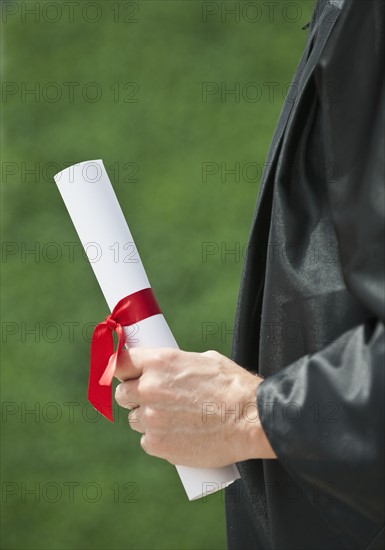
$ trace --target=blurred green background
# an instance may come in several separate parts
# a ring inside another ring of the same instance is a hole
[[[107,315],[106,304],[89,265],[80,252],[77,236],[51,176],[69,164],[98,157],[104,160],[156,295],[181,348],[198,351],[213,349],[230,355],[232,326],[242,265],[242,250],[247,240],[263,164],[283,99],[306,38],[302,26],[310,20],[312,2],[212,2],[159,0],[138,2],[2,2],[2,266],[3,274],[2,317],[2,549],[219,549],[226,548],[223,497],[220,492],[202,501],[188,502],[173,466],[143,454],[136,434],[128,429],[123,410],[114,425],[96,416],[86,402],[90,326]]]

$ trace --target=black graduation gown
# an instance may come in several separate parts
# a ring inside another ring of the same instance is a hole
[[[307,44],[277,126],[261,186],[244,267],[236,318],[233,357],[236,362],[266,378],[256,393],[262,425],[279,459],[246,461],[239,464],[241,479],[226,489],[226,510],[229,549],[372,549],[384,547],[384,281],[384,4],[379,0],[318,1],[311,24]]]

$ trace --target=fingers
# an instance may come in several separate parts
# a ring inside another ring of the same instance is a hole
[[[122,350],[118,357],[116,369],[115,373],[115,377],[122,381],[138,378],[143,374],[143,371],[149,368],[164,369],[174,362],[180,360],[191,354],[174,348],[130,348]]]
[[[128,416],[128,421],[130,426],[133,430],[138,432],[144,434],[145,431],[144,426],[142,420],[142,411],[141,407],[138,407],[132,410],[131,410]]]
[[[132,395],[137,393],[138,380],[131,381],[127,381],[122,383],[117,386],[115,394],[115,398],[117,402],[120,406],[129,410],[128,419],[129,424],[132,429],[140,433],[144,433],[144,428],[142,420],[143,406],[142,409],[137,401],[132,401],[131,398]]]
[[[140,355],[136,352],[135,348],[132,348],[128,350],[123,349],[120,353],[118,358],[115,372],[114,376],[121,381],[136,379],[140,377],[142,373],[143,369],[142,364],[140,360]]]
[[[123,382],[116,387],[115,394],[115,399],[118,404],[122,407],[130,410],[134,409],[139,406],[139,392],[138,387],[139,383],[139,379],[134,379]]]

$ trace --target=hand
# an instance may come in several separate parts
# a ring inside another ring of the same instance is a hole
[[[173,464],[199,467],[219,467],[251,458],[276,458],[259,420],[256,402],[256,391],[262,379],[242,368],[229,359],[216,352],[194,353],[171,349],[146,349],[133,348],[121,351],[115,376],[123,382],[117,386],[115,398],[118,404],[131,410],[129,417],[130,427],[143,434],[141,444],[146,453],[165,459]]]

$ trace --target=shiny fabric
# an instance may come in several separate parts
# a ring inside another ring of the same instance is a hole
[[[341,2],[317,2],[306,46],[276,129],[260,191],[244,269],[237,311],[233,355],[234,361],[266,378],[256,393],[262,425],[279,459],[275,460],[251,460],[238,464],[242,479],[226,489],[226,506],[228,542],[230,550],[273,549],[291,550],[384,548],[384,394],[385,318],[384,230],[384,3],[376,0],[348,0]]]

